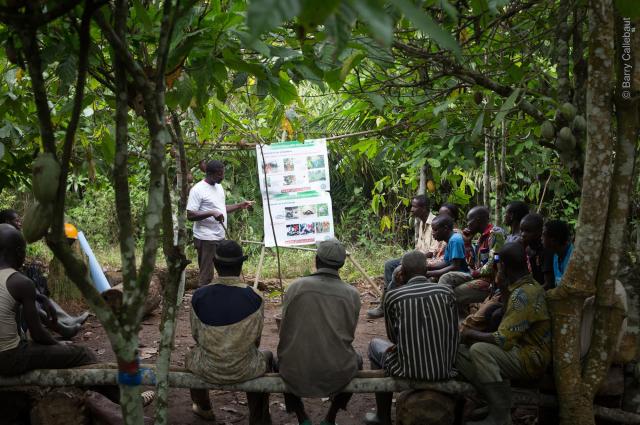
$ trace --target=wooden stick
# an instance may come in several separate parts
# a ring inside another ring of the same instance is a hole
[[[258,287],[258,283],[263,264],[265,253],[265,246],[263,245],[261,249],[261,252],[258,267],[257,267],[255,279],[253,287],[256,288]]]
[[[378,287],[371,279],[362,267],[349,252],[347,252],[347,256],[351,261],[352,263],[356,268],[364,277],[368,285],[377,293],[379,297],[382,297],[383,293],[382,292]]]

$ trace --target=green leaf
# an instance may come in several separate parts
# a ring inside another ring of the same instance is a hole
[[[439,159],[433,158],[427,158],[427,161],[431,167],[437,169],[441,168],[441,162]]]
[[[471,138],[472,140],[476,140],[482,133],[484,121],[485,114],[484,109],[478,116],[475,124],[471,134]]]
[[[141,22],[145,32],[151,31],[153,27],[153,22],[144,6],[141,4],[140,0],[134,0],[133,4],[136,18],[140,22]]]
[[[1,141],[0,144],[0,158],[1,160],[4,156],[5,152],[5,146]]]
[[[300,13],[301,9],[300,0],[252,0],[249,4],[247,12],[247,25],[250,31],[251,36],[255,38],[265,32],[276,27]]]
[[[387,229],[391,229],[392,223],[390,218],[388,215],[384,215],[381,219],[380,224],[380,230],[383,231]]]
[[[386,102],[384,98],[384,97],[376,93],[368,93],[367,95],[376,108],[380,111],[383,111]]]
[[[521,90],[519,88],[514,90],[511,94],[506,100],[501,107],[494,120],[493,125],[495,127],[499,126],[502,122],[506,116],[511,110],[513,108]]]
[[[394,4],[400,9],[407,19],[411,21],[419,30],[428,35],[442,48],[450,50],[458,57],[460,56],[460,47],[452,35],[443,29],[424,11],[418,7],[409,0],[395,0]]]
[[[370,30],[371,37],[372,36],[384,46],[390,46],[393,38],[393,21],[390,15],[385,11],[383,3],[375,0],[357,0],[352,3],[360,18],[360,21],[366,24]]]
[[[360,52],[353,52],[343,63],[342,68],[340,71],[340,80],[344,81],[351,70],[359,64],[364,58],[364,54]]]

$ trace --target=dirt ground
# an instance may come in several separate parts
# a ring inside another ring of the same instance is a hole
[[[211,391],[210,396],[212,400],[218,424],[248,424],[248,413],[245,394],[220,391]],[[355,349],[363,355],[365,369],[371,368],[366,354],[369,341],[374,337],[381,337],[385,336],[384,320],[367,321],[365,313],[374,297],[363,288],[359,288],[363,294],[360,318],[356,332]],[[114,362],[115,358],[103,329],[95,317],[90,317],[79,334],[74,338],[74,342],[85,345],[93,349],[101,362]],[[178,323],[175,339],[175,349],[172,354],[172,365],[184,367],[184,355],[194,343],[190,329],[189,316],[191,295],[192,291],[187,291],[178,314]],[[172,389],[169,402],[170,423],[176,425],[195,425],[212,423],[200,419],[192,413],[189,393],[188,389]],[[160,339],[159,333],[160,307],[149,317],[144,320],[140,335],[141,345],[141,357],[143,363],[155,363]],[[376,408],[374,394],[354,394],[346,411],[340,411],[336,421],[341,425],[350,425],[361,424],[365,413]],[[280,302],[267,301],[261,348],[276,352],[278,340],[278,333],[274,316],[280,312]],[[282,394],[272,394],[270,400],[273,424],[297,424],[295,415],[285,413]],[[305,406],[313,422],[318,423],[322,420],[330,402],[323,399],[305,399]],[[153,416],[154,404],[145,409],[148,416]],[[70,310],[78,310],[69,305]]]

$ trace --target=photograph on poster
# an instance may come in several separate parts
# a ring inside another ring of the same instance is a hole
[[[318,217],[324,217],[329,215],[329,210],[328,205],[323,203],[324,204],[317,204],[317,213]]]
[[[314,223],[299,223],[297,224],[292,224],[286,225],[287,232],[287,236],[291,237],[296,236],[301,236],[315,233],[314,232]]]
[[[284,171],[286,172],[290,172],[294,171],[295,167],[295,162],[293,158],[285,158],[283,161],[284,167]]]
[[[326,181],[326,176],[325,171],[324,169],[320,169],[318,170],[313,170],[309,171],[309,182],[313,182]]]
[[[330,222],[326,221],[322,221],[324,222],[316,222],[314,223],[314,227],[315,233],[326,233],[330,232],[331,227],[330,226]]]
[[[295,184],[296,182],[296,175],[285,175],[283,178],[283,185],[286,186],[290,186]]]
[[[307,159],[307,168],[310,169],[323,168],[325,167],[325,163],[324,156],[322,155],[316,155],[312,156],[308,156]]]
[[[276,173],[279,172],[279,168],[278,163],[277,161],[268,161],[265,166],[265,170],[266,174]]]
[[[286,220],[291,220],[300,218],[299,217],[299,207],[285,207],[285,216]]]

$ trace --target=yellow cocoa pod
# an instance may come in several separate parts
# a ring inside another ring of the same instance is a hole
[[[430,193],[434,193],[436,189],[436,188],[435,184],[433,180],[428,180],[426,184],[427,189]]]
[[[23,236],[28,243],[32,243],[40,239],[45,236],[51,224],[53,212],[53,208],[51,204],[42,204],[36,202],[27,208],[26,212],[23,218],[22,228]]]
[[[32,169],[33,174],[32,179],[32,188],[35,198],[40,202],[44,204],[53,202],[56,198],[59,185],[59,180],[61,171],[60,166],[52,154],[47,152],[39,155],[34,162]]]

